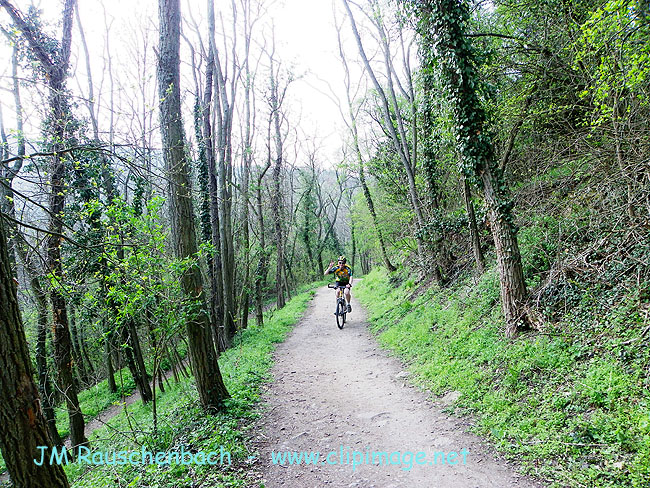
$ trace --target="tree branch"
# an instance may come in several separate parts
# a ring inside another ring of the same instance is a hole
[[[16,25],[21,31],[30,45],[42,65],[48,72],[54,68],[54,63],[48,54],[38,40],[32,28],[24,19],[22,13],[6,0],[0,0],[0,6],[5,8],[5,9]]]

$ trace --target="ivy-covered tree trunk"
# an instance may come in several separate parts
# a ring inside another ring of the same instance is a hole
[[[271,57],[271,83],[270,106],[273,119],[275,150],[276,151],[272,174],[273,180],[271,207],[274,225],[276,249],[276,305],[278,309],[285,307],[285,299],[283,275],[283,269],[285,261],[284,250],[284,242],[285,238],[283,229],[282,216],[283,214],[282,205],[281,175],[283,163],[283,143],[281,131],[279,90],[278,87],[279,79],[275,75],[273,59]]]
[[[257,326],[260,327],[263,325],[263,292],[268,266],[268,258],[266,246],[264,217],[263,213],[262,192],[262,182],[265,175],[271,165],[270,156],[266,165],[257,177],[256,198],[256,204],[258,221],[259,243],[259,255],[255,275],[255,299],[256,321]]]
[[[191,183],[185,145],[185,139],[182,122],[180,88],[180,7],[179,0],[159,0],[159,48],[158,81],[160,105],[160,120],[164,163],[169,176],[170,190],[171,234],[173,238],[176,255],[179,259],[194,260],[197,256],[197,249],[192,202]],[[194,261],[183,273],[181,283],[190,308],[186,322],[192,366],[201,403],[205,409],[218,409],[229,395],[223,382],[217,359],[217,353],[210,335],[210,322],[206,309],[205,295],[200,269]]]
[[[26,40],[31,50],[46,74],[48,90],[49,118],[49,139],[53,153],[50,162],[49,178],[50,182],[49,201],[49,233],[46,243],[46,260],[47,270],[54,284],[50,291],[53,321],[54,358],[59,377],[58,385],[65,397],[70,421],[70,434],[72,445],[76,446],[89,444],[84,434],[84,420],[79,405],[76,382],[73,374],[72,345],[65,297],[60,288],[63,277],[61,254],[66,187],[64,158],[59,153],[64,150],[68,134],[68,124],[70,120],[70,111],[67,101],[66,80],[70,57],[71,31],[76,0],[65,0],[62,17],[63,31],[60,44],[54,52],[50,52],[43,43],[43,34],[35,31],[33,26],[24,21],[23,14],[6,0],[1,0],[0,4],[8,13]]]
[[[18,305],[17,292],[10,267],[3,219],[0,214],[0,304],[0,385],[0,448],[14,486],[18,488],[33,488],[65,487],[69,486],[65,473],[61,465],[45,463],[40,467],[34,462],[34,458],[40,459],[38,446],[52,447],[52,441],[48,433],[47,423],[41,410],[38,389],[33,380],[33,372],[21,317]]]
[[[422,0],[416,4],[420,25],[419,32],[425,36],[433,36],[424,43],[433,47],[448,92],[455,118],[455,129],[462,159],[461,165],[463,173],[472,181],[482,187],[489,210],[490,225],[496,247],[497,265],[500,277],[501,300],[507,327],[506,334],[512,337],[526,320],[525,307],[527,295],[512,210],[513,205],[493,148],[485,123],[486,117],[477,94],[478,75],[475,68],[472,50],[464,32],[469,16],[469,10],[464,0]]]
[[[463,175],[463,193],[469,222],[470,236],[473,252],[478,273],[481,274],[485,271],[485,261],[480,242],[480,240],[473,203],[471,197],[470,187],[466,177]]]
[[[65,202],[64,160],[56,154],[52,159],[51,169],[50,220],[49,230],[50,234],[47,240],[47,262],[49,273],[56,282],[51,288],[50,295],[53,311],[53,329],[54,357],[59,376],[59,385],[65,397],[70,420],[70,433],[72,445],[79,446],[88,444],[84,431],[85,425],[78,398],[78,387],[73,374],[72,345],[66,299],[60,287],[63,275],[61,249],[61,237],[63,230],[63,214]],[[54,113],[57,120],[64,120],[65,115],[58,109],[63,103],[63,85],[52,82],[53,86],[51,96],[54,100],[50,102],[52,107],[56,107]],[[63,121],[62,126],[57,132],[55,140],[64,140]],[[57,142],[54,150],[63,150],[62,144]]]
[[[201,238],[206,243],[210,243],[217,252],[207,256],[206,261],[210,286],[209,304],[211,324],[215,345],[218,351],[226,350],[222,323],[223,309],[220,263],[219,238],[217,230],[213,233],[213,229],[218,229],[218,209],[216,209],[217,227],[213,226],[212,210],[218,203],[216,197],[216,179],[214,184],[215,192],[211,192],[214,171],[210,171],[208,166],[213,159],[208,157],[208,151],[212,152],[210,138],[203,135],[211,132],[210,111],[209,102],[211,98],[212,82],[212,70],[210,61],[208,61],[206,72],[205,93],[203,102],[197,97],[195,104],[195,131],[199,153],[198,170],[198,177],[200,189],[200,216]]]
[[[438,182],[440,172],[438,159],[436,154],[435,113],[435,83],[433,58],[426,55],[430,47],[424,42],[425,36],[421,36],[420,50],[421,56],[421,80],[423,97],[421,110],[422,114],[421,118],[422,144],[421,156],[427,190],[427,198],[433,219],[439,218],[441,210],[441,194]],[[444,228],[440,227],[432,232],[425,233],[428,244],[434,248],[433,273],[437,283],[444,283],[443,274],[451,266],[446,238]]]
[[[213,43],[210,41],[206,67],[205,88],[202,105],[197,99],[196,131],[199,148],[199,174],[202,198],[201,213],[201,225],[203,238],[210,243],[215,251],[208,259],[208,267],[210,283],[210,299],[211,321],[215,341],[218,351],[223,351],[229,346],[223,323],[224,310],[222,266],[221,241],[219,230],[220,226],[217,176],[215,165],[211,109],[213,88],[214,62]],[[208,20],[208,34],[211,39],[214,35],[214,16],[211,8]]]

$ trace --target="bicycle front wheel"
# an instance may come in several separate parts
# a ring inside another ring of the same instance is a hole
[[[345,323],[345,320],[347,309],[345,305],[342,300],[338,300],[337,302],[337,306],[336,315],[337,325],[339,329],[342,329]]]

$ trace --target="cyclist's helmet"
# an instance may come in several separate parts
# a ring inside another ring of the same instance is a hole
[[[338,261],[342,261],[344,265],[345,263],[346,265],[346,257],[344,255],[340,255],[342,256],[339,256]]]

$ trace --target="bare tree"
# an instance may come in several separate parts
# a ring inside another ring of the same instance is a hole
[[[387,79],[386,88],[381,85],[365,51],[361,37],[348,0],[342,0],[346,10],[362,61],[379,97],[383,119],[382,128],[391,141],[393,148],[398,155],[404,169],[407,178],[409,199],[415,218],[418,230],[425,228],[425,219],[416,184],[417,142],[417,133],[415,99],[412,80],[410,76],[410,68],[405,61],[407,74],[408,90],[403,88],[396,75],[389,43],[377,2],[372,2],[373,13],[369,17],[378,32],[380,45],[383,56]],[[409,148],[406,123],[399,105],[395,89],[396,84],[400,91],[411,107],[411,125],[412,133],[411,150]],[[425,258],[426,246],[419,232],[415,232],[419,258]],[[432,270],[437,283],[442,285],[443,279],[437,264]]]
[[[220,234],[220,251],[222,263],[222,274],[224,309],[224,332],[228,345],[232,340],[236,331],[235,319],[236,315],[235,284],[235,258],[232,217],[233,195],[233,176],[232,139],[234,110],[238,73],[239,69],[236,63],[236,3],[231,1],[233,17],[233,33],[231,43],[231,63],[230,68],[221,61],[221,56],[216,47],[213,28],[209,39],[211,52],[214,60],[214,80],[215,90],[213,103],[216,122],[215,146],[220,204],[219,230]],[[209,10],[209,18],[214,16],[214,12]]]
[[[243,25],[244,47],[243,65],[244,117],[243,125],[244,134],[242,140],[242,157],[243,161],[241,191],[242,202],[241,207],[242,211],[241,218],[243,259],[244,275],[242,280],[243,288],[241,298],[241,328],[247,328],[250,302],[250,236],[249,215],[250,181],[254,149],[253,144],[253,139],[255,127],[255,113],[254,109],[255,99],[253,90],[254,86],[254,75],[250,65],[250,53],[254,26],[260,17],[261,9],[261,4],[257,3],[257,10],[253,12],[251,0],[240,0],[243,16]]]
[[[351,130],[353,147],[357,160],[360,184],[367,204],[378,239],[380,246],[380,252],[386,269],[391,272],[396,271],[396,267],[391,263],[387,253],[386,246],[382,230],[379,223],[374,204],[366,179],[364,165],[363,157],[359,143],[359,137],[357,125],[357,113],[354,109],[351,93],[351,84],[349,67],[343,49],[340,32],[340,28],[337,28],[337,37],[340,57],[343,65],[345,74],[344,81],[346,90],[346,94],[349,122],[343,113],[343,109],[341,108],[342,115]]]
[[[283,222],[282,174],[284,159],[284,140],[282,132],[283,119],[282,107],[288,87],[292,80],[290,76],[281,87],[281,66],[275,58],[275,44],[269,53],[270,85],[270,90],[268,99],[271,119],[273,128],[273,140],[275,148],[275,153],[272,176],[273,184],[271,207],[274,225],[274,234],[276,246],[276,293],[277,307],[282,308],[285,304],[285,289],[283,276],[285,263],[285,255],[284,246],[286,237]]]

